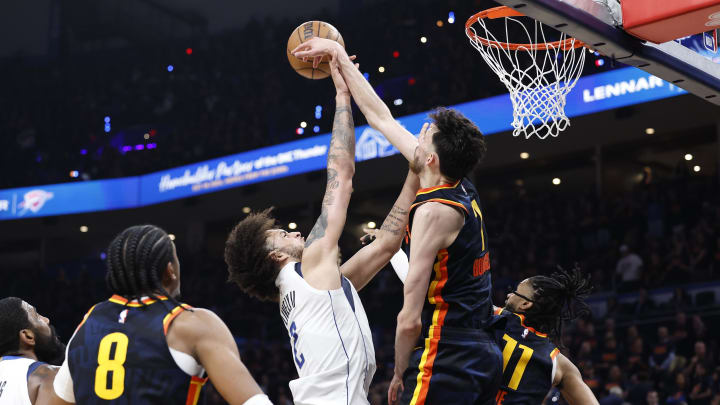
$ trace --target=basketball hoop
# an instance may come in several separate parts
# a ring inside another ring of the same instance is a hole
[[[513,107],[513,136],[524,135],[526,139],[534,135],[544,140],[548,135],[555,137],[569,126],[570,122],[565,113],[566,96],[575,85],[582,71],[585,59],[584,43],[561,32],[557,41],[548,43],[542,22],[534,20],[532,36],[527,26],[514,17],[526,17],[521,13],[504,5],[477,13],[468,19],[465,26],[467,35],[472,45],[508,89]],[[487,19],[493,20],[504,18],[504,37],[499,38],[492,34],[485,23]],[[523,32],[527,40],[524,44],[510,42],[510,34],[518,35]],[[479,26],[480,36],[474,27]]]

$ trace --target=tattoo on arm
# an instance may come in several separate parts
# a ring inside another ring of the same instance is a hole
[[[328,155],[328,166],[339,161],[341,159],[349,159],[349,161],[343,162],[354,166],[355,148],[354,123],[352,115],[352,111],[350,106],[338,106],[336,110],[334,118],[332,135]]]
[[[335,113],[332,134],[328,153],[327,164],[328,168],[327,173],[328,178],[324,197],[322,203],[321,213],[306,240],[305,245],[306,248],[313,244],[315,241],[324,237],[328,224],[328,207],[334,204],[335,194],[340,185],[338,177],[338,169],[342,166],[348,165],[350,169],[354,169],[355,151],[355,144],[354,125],[351,108],[348,104],[347,106],[338,106]]]
[[[339,182],[337,179],[337,170],[328,167],[328,178],[325,195],[322,202],[321,213],[306,240],[305,247],[309,247],[312,243],[321,238],[324,237],[328,222],[328,207],[333,204],[335,192],[339,186]]]
[[[408,211],[396,205],[392,207],[390,212],[385,219],[380,229],[384,231],[388,232],[394,235],[400,235],[404,230],[403,224],[406,222],[406,216],[408,215]]]

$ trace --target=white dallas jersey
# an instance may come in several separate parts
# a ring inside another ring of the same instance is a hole
[[[312,287],[303,279],[300,264],[293,262],[283,267],[276,280],[280,293],[280,313],[289,334],[293,358],[299,377],[289,383],[295,405],[330,405],[369,404],[367,397],[371,381],[376,369],[375,355],[369,323],[356,289],[346,278],[342,276],[342,287],[335,290],[319,290]]]
[[[35,360],[23,357],[11,356],[0,357],[0,405],[32,405],[30,400],[27,382],[29,374],[39,365],[43,364]],[[34,365],[31,372],[30,365]]]

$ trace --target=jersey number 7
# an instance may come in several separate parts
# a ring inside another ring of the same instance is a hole
[[[507,387],[514,390],[517,390],[527,365],[533,354],[533,349],[527,346],[520,344],[519,347],[522,351],[520,358],[515,367],[510,380]],[[503,358],[503,374],[513,353],[518,345],[518,341],[512,338],[508,335],[504,334],[503,339],[506,342],[502,352]]]
[[[98,365],[95,375],[95,392],[98,397],[105,400],[113,400],[121,396],[124,391],[125,368],[123,366],[126,360],[129,339],[126,334],[118,332],[106,335],[100,342],[98,352]]]

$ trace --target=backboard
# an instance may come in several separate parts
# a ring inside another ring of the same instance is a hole
[[[637,1],[629,0],[494,0],[499,3],[512,8],[527,16],[542,22],[582,41],[601,54],[623,64],[636,67],[688,91],[715,104],[720,106],[720,51],[718,51],[718,28],[709,26],[707,32],[658,44],[642,40],[625,31],[622,26],[623,19],[621,1]]]

